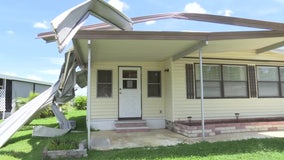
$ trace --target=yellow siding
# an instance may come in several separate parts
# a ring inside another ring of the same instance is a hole
[[[174,110],[173,109],[173,100],[172,96],[173,94],[172,75],[173,77],[172,72],[173,68],[172,67],[172,61],[171,59],[165,62],[165,69],[169,69],[169,72],[167,72],[166,71],[164,80],[165,86],[165,104],[166,120],[173,121],[174,118],[173,117]]]
[[[91,101],[91,118],[105,118],[103,119],[113,118],[117,117],[118,113],[118,109],[117,105],[118,101],[117,95],[118,96],[117,91],[118,81],[116,78],[118,74],[118,68],[115,66],[110,64],[104,63],[106,64],[101,63],[103,64],[94,64],[92,67],[92,83],[91,90],[92,94]],[[99,69],[112,70],[113,74],[112,80],[113,84],[112,91],[112,97],[110,98],[97,98],[96,91],[97,78],[96,77],[98,68]]]
[[[178,120],[186,120],[188,116],[192,116],[194,120],[200,119],[200,99],[186,99],[186,87],[185,64],[190,64],[199,63],[198,57],[194,54],[189,56],[197,58],[184,58],[174,62],[170,59],[164,62],[113,62],[95,63],[92,67],[92,84],[91,107],[91,119],[118,119],[118,66],[141,66],[141,71],[142,77],[141,81],[142,87],[142,118],[164,118],[171,121]],[[235,118],[234,113],[240,113],[240,118],[279,116],[284,112],[284,98],[243,98],[239,99],[204,99],[205,118],[210,119]],[[230,64],[241,64],[264,65],[284,66],[284,62],[281,61],[284,55],[267,53],[261,54],[256,56],[255,53],[237,53],[215,54],[206,54],[205,52],[203,63]],[[96,75],[98,69],[108,69],[113,71],[113,94],[112,98],[96,98]],[[151,98],[147,97],[147,71],[153,71],[157,70],[161,71],[162,77],[162,98]],[[165,69],[169,69],[169,72],[164,72]],[[226,60],[234,58],[238,60]],[[271,60],[275,62],[269,62],[268,60]],[[243,61],[239,59],[247,59]]]
[[[238,99],[204,99],[205,118],[210,119],[236,118],[235,117],[234,113],[240,113],[240,118],[268,117],[279,116],[283,116],[284,110],[284,98],[244,98]],[[200,99],[186,99],[186,85],[185,68],[185,64],[199,63],[198,59],[185,58],[178,61],[174,62],[174,74],[173,79],[174,89],[173,93],[174,105],[174,120],[186,120],[188,116],[192,116],[194,120],[200,119],[201,115],[200,103]],[[267,65],[284,66],[284,63],[280,61],[283,60],[283,55],[273,54],[262,54],[257,56],[253,56],[250,54],[239,54],[234,53],[236,59],[245,58],[251,59],[251,61],[230,60],[212,59],[203,59],[203,63],[230,64],[244,64]],[[221,58],[220,54],[212,54],[210,58]],[[228,55],[224,54],[222,58],[233,58]],[[274,60],[274,62],[267,62],[268,58],[270,60]],[[258,61],[252,61],[253,58]],[[266,61],[261,62],[261,59]]]
[[[164,78],[163,79],[164,75],[163,69],[164,71],[163,63],[146,63],[141,65],[142,67],[142,114],[143,118],[157,118],[164,117],[164,86],[163,82]],[[149,98],[147,95],[147,72],[150,71],[161,71],[162,85],[162,96],[161,98],[155,97]]]
[[[142,78],[141,76],[142,92],[142,114],[143,118],[155,118],[164,117],[165,113],[164,102],[164,73],[164,66],[162,62],[106,62],[102,63],[95,63],[92,67],[92,94],[91,101],[92,99],[91,108],[91,119],[118,119],[118,66],[141,66],[141,70]],[[113,70],[113,90],[111,98],[97,98],[96,93],[96,87],[97,81],[96,77],[97,71],[101,69]],[[147,97],[147,71],[161,71],[162,81],[162,98],[151,98]]]
[[[234,119],[235,117],[234,113],[240,113],[240,118],[249,118],[268,117],[283,116],[284,110],[283,104],[284,102],[283,98],[272,98],[252,99],[246,98],[248,99],[205,99],[204,101],[205,119]],[[186,116],[192,116],[194,120],[198,120],[201,116],[200,101],[199,99],[193,100],[189,100],[183,99],[185,100],[177,100],[175,104],[175,114],[176,120],[186,120]]]

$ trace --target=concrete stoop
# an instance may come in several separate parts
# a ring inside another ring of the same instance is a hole
[[[144,120],[119,120],[114,122],[115,127],[115,131],[119,133],[132,132],[145,132],[150,131],[150,129],[147,125],[147,122]]]

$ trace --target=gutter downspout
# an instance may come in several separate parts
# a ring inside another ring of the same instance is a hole
[[[88,40],[88,78],[87,95],[87,117],[86,115],[87,121],[87,126],[88,142],[88,149],[91,149],[91,121],[90,123],[91,119],[91,65],[92,61],[91,48],[91,40]]]

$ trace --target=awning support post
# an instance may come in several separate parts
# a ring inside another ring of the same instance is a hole
[[[199,69],[200,67],[200,97],[201,113],[201,119],[202,135],[202,139],[204,142],[205,138],[205,122],[204,118],[205,120],[204,116],[205,118],[204,113],[204,93],[203,78],[203,65],[202,52],[202,48],[199,49],[199,55],[200,65]],[[208,43],[206,40],[206,44]]]
[[[88,149],[91,149],[91,121],[90,123],[91,119],[91,65],[92,61],[91,48],[91,40],[88,40],[88,77],[87,94],[87,123],[88,145]]]

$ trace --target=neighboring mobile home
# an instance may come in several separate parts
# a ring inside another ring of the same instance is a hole
[[[10,113],[12,109],[12,104],[18,97],[22,97],[24,98],[28,97],[31,92],[37,93],[41,93],[51,86],[53,84],[46,82],[40,81],[23,78],[12,76],[1,74],[0,75],[0,99],[1,97],[0,105],[1,111],[4,110],[8,113]]]
[[[54,41],[56,36],[61,51],[67,42],[62,38],[68,29],[67,40],[72,38],[78,65],[83,69],[88,70],[88,126],[93,129],[108,130],[114,129],[117,121],[128,119],[140,119],[145,120],[150,128],[170,128],[173,122],[186,119],[191,116],[193,120],[201,120],[201,98],[203,99],[204,115],[205,119],[230,119],[235,118],[235,113],[239,113],[241,118],[278,117],[283,116],[284,110],[284,56],[282,50],[274,50],[284,45],[284,23],[279,23],[202,14],[180,13],[154,15],[129,19],[118,11],[100,1],[87,1],[89,2],[71,9],[58,17],[53,22],[56,32],[43,33],[38,36],[48,41]],[[156,31],[131,31],[132,24],[154,20],[165,19],[174,18],[209,22],[257,28],[255,31],[194,32]],[[88,13],[94,14],[109,23],[99,24],[78,28]],[[105,9],[95,12],[96,7],[85,9],[88,4],[96,5]],[[202,62],[203,79],[200,75],[200,64]],[[203,94],[201,94],[201,80],[203,84]],[[80,10],[81,15],[71,11]],[[122,30],[113,30],[114,26]],[[73,22],[67,26],[65,22]]]

